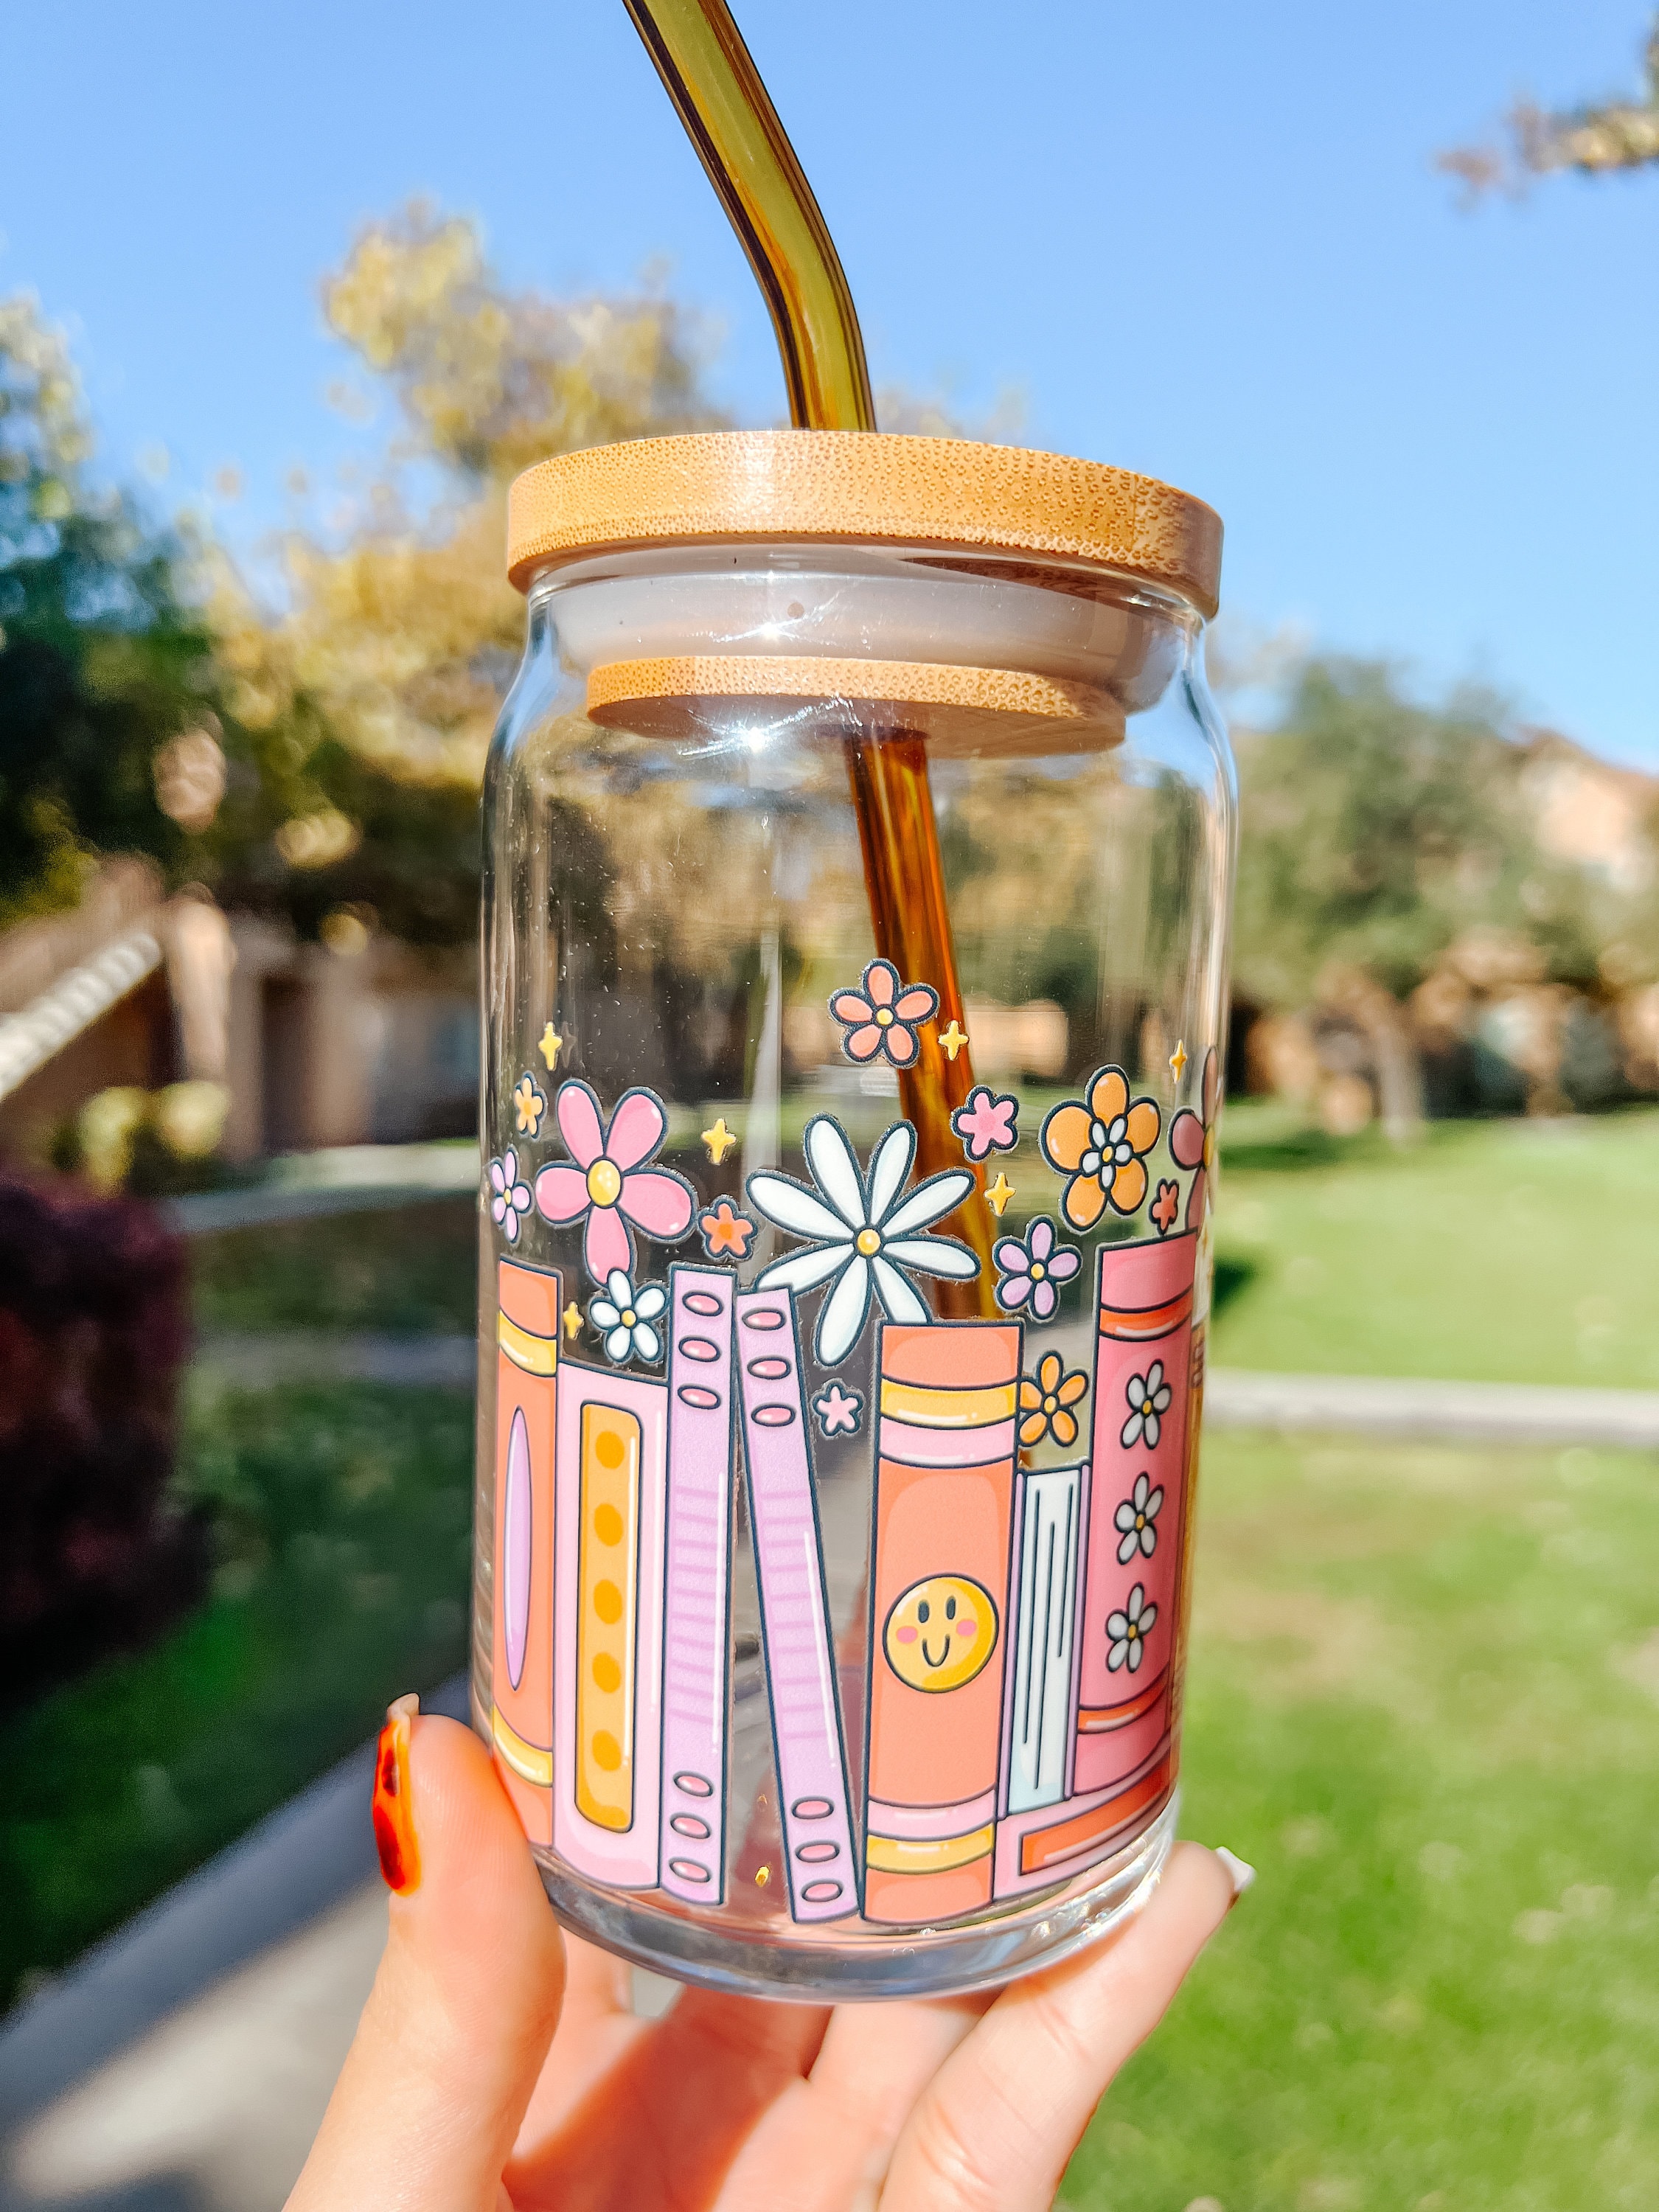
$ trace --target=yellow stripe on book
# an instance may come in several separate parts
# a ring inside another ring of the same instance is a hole
[[[550,1376],[556,1371],[557,1339],[544,1338],[527,1331],[510,1319],[505,1313],[498,1313],[498,1344],[511,1361],[525,1370],[541,1376]]]
[[[1018,1383],[969,1389],[922,1386],[884,1377],[881,1388],[881,1413],[921,1426],[957,1429],[984,1425],[1013,1418],[1016,1409]]]
[[[525,1780],[538,1787],[550,1788],[552,1782],[552,1753],[532,1745],[520,1736],[507,1722],[498,1707],[493,1710],[493,1731],[495,1745],[507,1764]]]
[[[922,1874],[943,1871],[965,1865],[989,1854],[993,1847],[994,1826],[990,1822],[965,1834],[933,1839],[887,1838],[872,1832],[866,1837],[866,1860],[870,1869],[898,1874]]]

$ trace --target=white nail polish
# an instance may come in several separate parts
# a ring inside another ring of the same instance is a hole
[[[1235,1899],[1243,1895],[1256,1881],[1256,1869],[1224,1846],[1217,1846],[1216,1854],[1226,1867],[1232,1883]]]

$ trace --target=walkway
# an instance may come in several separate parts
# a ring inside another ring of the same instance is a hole
[[[1519,1444],[1659,1449],[1659,1393],[1421,1379],[1295,1375],[1212,1367],[1206,1381],[1205,1421],[1212,1428],[1339,1433],[1390,1438]],[[477,1347],[469,1335],[392,1336],[294,1331],[279,1334],[210,1336],[200,1346],[196,1371],[208,1383],[252,1389],[295,1381],[354,1382],[470,1392],[477,1373]]]

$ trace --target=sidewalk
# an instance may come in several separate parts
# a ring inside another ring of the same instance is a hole
[[[0,2212],[279,2212],[311,2140],[355,2027],[384,1939],[386,1906],[368,1814],[374,1746],[366,1745],[26,2002],[0,2029]],[[467,1688],[459,1676],[422,1699],[426,1710],[465,1717]]]
[[[1297,1375],[1212,1367],[1206,1375],[1204,1419],[1210,1428],[1343,1433],[1396,1439],[1659,1449],[1659,1393],[1419,1379]],[[195,1370],[210,1385],[253,1389],[293,1381],[345,1381],[470,1392],[476,1378],[477,1352],[472,1337],[451,1334],[402,1337],[289,1330],[279,1334],[210,1336],[199,1348]]]

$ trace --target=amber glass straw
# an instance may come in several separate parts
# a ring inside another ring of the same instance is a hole
[[[841,262],[813,193],[725,0],[624,0],[747,255],[771,313],[796,428],[872,432],[877,426],[860,325]],[[924,1174],[966,1164],[950,1120],[975,1082],[968,1044],[949,1057],[939,1038],[961,1024],[962,1005],[923,738],[898,731],[848,740],[847,755],[876,946],[906,982],[930,983],[940,998],[937,1021],[923,1030],[917,1064],[900,1073],[901,1107],[916,1127],[918,1165]],[[995,1315],[991,1226],[981,1170],[972,1169],[980,1189],[945,1225],[965,1237],[981,1259],[978,1279],[937,1285],[938,1309],[948,1318]]]

